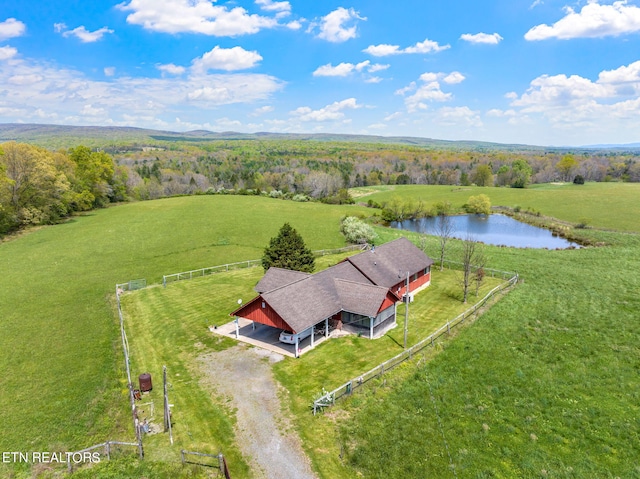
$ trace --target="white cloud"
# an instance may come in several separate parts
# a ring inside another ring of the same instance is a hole
[[[92,32],[87,30],[83,25],[72,30],[64,31],[62,30],[67,27],[63,24],[55,24],[54,27],[57,31],[62,32],[63,37],[67,38],[68,37],[73,36],[77,38],[84,43],[91,43],[96,42],[102,39],[105,34],[109,33],[113,33],[114,31],[106,27],[101,28]]]
[[[517,111],[518,116],[529,115],[527,116],[539,115],[547,119],[554,128],[573,129],[580,125],[593,130],[595,134],[601,135],[605,132],[628,131],[640,128],[640,61],[613,70],[602,71],[596,81],[576,75],[543,75],[534,79],[525,93],[519,96],[510,94],[511,106]]]
[[[446,126],[457,126],[461,125],[478,128],[484,126],[478,112],[472,110],[466,106],[462,107],[442,107],[437,112],[437,121]]]
[[[376,45],[371,45],[362,51],[376,57],[404,54],[426,54],[439,52],[450,48],[450,45],[440,45],[436,42],[426,39],[422,42],[419,42],[412,46],[402,49],[397,45],[382,44]]]
[[[328,64],[321,66],[313,72],[313,76],[326,76],[345,77],[354,72],[361,72],[365,71],[369,73],[373,73],[387,69],[390,65],[375,64],[371,64],[370,60],[366,60],[357,64],[343,62],[335,66]],[[364,80],[372,80],[368,78]]]
[[[357,26],[354,24],[359,20],[367,21],[365,17],[361,17],[353,8],[348,9],[340,7],[321,18],[318,25],[312,25],[311,28],[318,26],[319,30],[318,38],[326,40],[330,42],[337,43],[344,42],[357,36]]]
[[[374,84],[379,83],[383,81],[383,78],[377,76],[373,76],[365,79],[365,83],[369,83]]]
[[[534,1],[530,6],[529,8],[530,10],[544,3],[543,0],[534,0]]]
[[[278,26],[277,19],[248,13],[244,8],[240,7],[229,8],[225,6],[219,6],[208,0],[164,0],[160,2],[156,0],[130,0],[129,2],[116,5],[118,9],[131,13],[126,17],[129,24],[140,25],[149,30],[175,34],[183,32],[196,33],[215,36],[233,36],[256,33],[265,28],[273,28]]]
[[[370,73],[374,73],[376,72],[385,70],[389,68],[391,66],[388,64],[372,64],[368,69],[369,74]]]
[[[256,0],[255,3],[260,6],[262,10],[272,12],[286,12],[287,14],[291,12],[291,4],[287,1],[260,0]]]
[[[321,122],[342,120],[345,116],[342,110],[349,109],[356,109],[361,107],[355,98],[350,98],[337,102],[335,102],[322,108],[317,110],[313,110],[309,107],[300,107],[290,112],[291,115],[302,121],[308,121]]]
[[[209,70],[219,70],[232,71],[246,69],[254,67],[257,63],[261,61],[263,57],[255,51],[248,51],[238,46],[227,49],[216,46],[211,50],[202,56],[193,60],[192,68],[194,72],[205,72]]]
[[[505,117],[512,117],[516,115],[516,111],[512,109],[506,110],[494,109],[490,109],[492,110],[487,111],[486,116],[491,117],[496,117],[500,118]]]
[[[616,36],[640,31],[640,8],[628,4],[627,0],[617,1],[610,5],[600,5],[597,0],[589,0],[578,14],[572,7],[565,7],[566,16],[552,25],[541,24],[534,27],[525,34],[525,39],[530,41],[543,40],[553,38],[563,39],[584,38],[598,38],[608,36]]]
[[[33,85],[43,80],[42,75],[35,73],[30,74],[19,74],[11,76],[7,78],[7,83],[20,86],[26,86]]]
[[[0,22],[0,41],[21,36],[25,33],[26,29],[26,25],[22,22],[13,18],[9,18],[3,22]]]
[[[462,34],[460,38],[461,39],[468,42],[478,44],[497,44],[503,39],[498,33],[488,34],[482,32],[475,34]]]
[[[0,83],[3,91],[0,118],[1,122],[32,121],[45,117],[71,124],[130,125],[165,128],[167,124],[172,124],[176,115],[188,117],[193,121],[205,120],[211,117],[211,109],[226,105],[264,102],[283,87],[284,83],[273,76],[258,74],[201,74],[197,76],[160,78],[136,77],[115,77],[99,81],[93,80],[78,71],[54,67],[51,63],[16,58],[1,65],[0,72]],[[94,115],[99,111],[103,112],[98,118]]]
[[[172,63],[168,64],[164,64],[158,65],[155,67],[163,73],[174,75],[181,75],[186,71],[185,67],[181,66],[178,66]]]
[[[0,47],[0,61],[8,60],[9,59],[14,57],[17,53],[17,49],[9,46],[3,46],[5,47]]]
[[[460,72],[455,71],[445,76],[444,75],[443,81],[448,84],[458,84],[462,82],[466,79],[465,76],[460,73]]]
[[[115,75],[116,68],[114,67],[106,67],[103,69],[105,76],[111,77]]]
[[[341,63],[334,67],[332,64],[328,64],[321,66],[313,72],[313,76],[333,76],[344,77],[348,75],[353,72],[355,65],[351,63]]]
[[[251,116],[260,116],[274,111],[274,107],[269,105],[261,107],[255,109],[250,115]]]
[[[290,29],[293,30],[299,30],[301,27],[302,29],[302,23],[299,21],[297,19],[286,24],[285,23],[285,27]]]
[[[440,81],[450,85],[461,83],[465,78],[460,72],[452,72],[448,74],[442,73],[426,72],[419,77],[420,83],[412,82],[407,86],[394,92],[405,97],[405,104],[409,112],[414,112],[428,109],[428,102],[444,102],[452,99],[454,95],[442,91]],[[409,93],[413,93],[412,95],[406,96]]]
[[[384,118],[384,121],[392,121],[402,117],[402,112],[395,112],[389,115]]]

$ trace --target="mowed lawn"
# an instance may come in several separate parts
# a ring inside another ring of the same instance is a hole
[[[156,378],[153,391],[143,402],[154,401],[156,413],[153,420],[160,424],[162,399],[160,379],[163,365],[167,366],[171,385],[170,400],[175,406],[173,412],[175,446],[170,448],[168,435],[152,435],[144,438],[148,457],[178,460],[178,449],[184,449],[215,453],[222,450],[226,454],[235,477],[248,477],[247,467],[233,440],[233,411],[228,411],[223,400],[207,388],[198,358],[213,350],[223,349],[235,344],[234,340],[221,338],[211,333],[208,328],[226,323],[232,319],[228,314],[237,307],[237,298],[247,301],[256,295],[252,288],[264,274],[262,267],[253,267],[170,284],[165,288],[158,286],[123,294],[122,301],[127,333],[131,347],[131,365],[136,375],[147,370]],[[291,406],[308,448],[314,451],[322,445],[318,441],[322,436],[314,424],[310,409],[313,399],[323,388],[332,389],[380,364],[403,351],[403,328],[405,308],[398,306],[398,326],[379,339],[372,341],[364,337],[351,336],[333,339],[322,343],[298,359],[286,358],[274,367],[276,376],[286,388]],[[469,304],[462,304],[458,271],[433,271],[432,285],[416,296],[416,300],[410,304],[408,346],[413,345],[468,308],[479,299],[472,293]],[[343,254],[321,257],[316,260],[317,271],[343,260]],[[488,276],[480,289],[479,298],[504,280]],[[312,452],[313,460],[321,457]]]
[[[356,188],[350,190],[358,202],[366,202],[370,199],[378,203],[389,201],[394,197],[409,198],[416,200],[422,199],[428,207],[433,207],[436,202],[449,201],[454,208],[459,208],[468,201],[469,196],[484,194],[490,197],[492,205],[516,207],[538,211],[544,215],[575,223],[588,219],[589,225],[623,231],[640,231],[640,183],[587,183],[583,185],[575,185],[571,183],[558,184],[536,184],[524,189],[485,187],[429,186],[416,185],[398,186],[379,186]]]
[[[72,219],[69,223],[39,229],[0,244],[0,415],[0,451],[72,451],[111,439],[129,439],[133,437],[128,410],[125,379],[117,318],[114,314],[114,284],[144,277],[149,283],[161,281],[162,274],[260,257],[263,249],[285,221],[289,221],[304,237],[310,247],[316,249],[345,246],[339,230],[339,220],[348,211],[359,211],[357,207],[338,207],[252,197],[224,196],[194,196],[120,205]]]

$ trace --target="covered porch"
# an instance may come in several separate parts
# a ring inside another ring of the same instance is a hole
[[[340,331],[330,331],[329,322],[329,318],[315,325],[313,334],[297,342],[297,344],[287,344],[279,341],[279,337],[282,329],[240,317],[226,324],[213,328],[209,328],[211,332],[218,335],[235,339],[239,341],[290,357],[298,357],[331,337],[340,335]]]

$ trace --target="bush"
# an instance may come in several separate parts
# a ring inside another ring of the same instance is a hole
[[[366,243],[371,243],[375,240],[377,236],[372,227],[357,218],[349,215],[342,220],[341,231],[349,243],[359,244]]]
[[[491,203],[490,199],[487,195],[481,194],[479,196],[473,196],[469,197],[468,203],[464,205],[464,209],[469,213],[474,214],[483,214],[487,215],[490,214],[491,207]]]
[[[584,185],[585,181],[584,177],[581,175],[576,175],[574,178],[573,183],[577,185]]]

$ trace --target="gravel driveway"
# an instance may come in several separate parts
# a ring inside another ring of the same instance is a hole
[[[223,351],[208,354],[200,358],[207,381],[216,391],[231,399],[232,406],[237,408],[236,438],[239,446],[251,467],[254,477],[269,479],[315,479],[308,459],[302,449],[300,440],[289,419],[282,414],[277,391],[279,386],[272,375],[271,364],[283,359],[282,355],[241,344]]]

